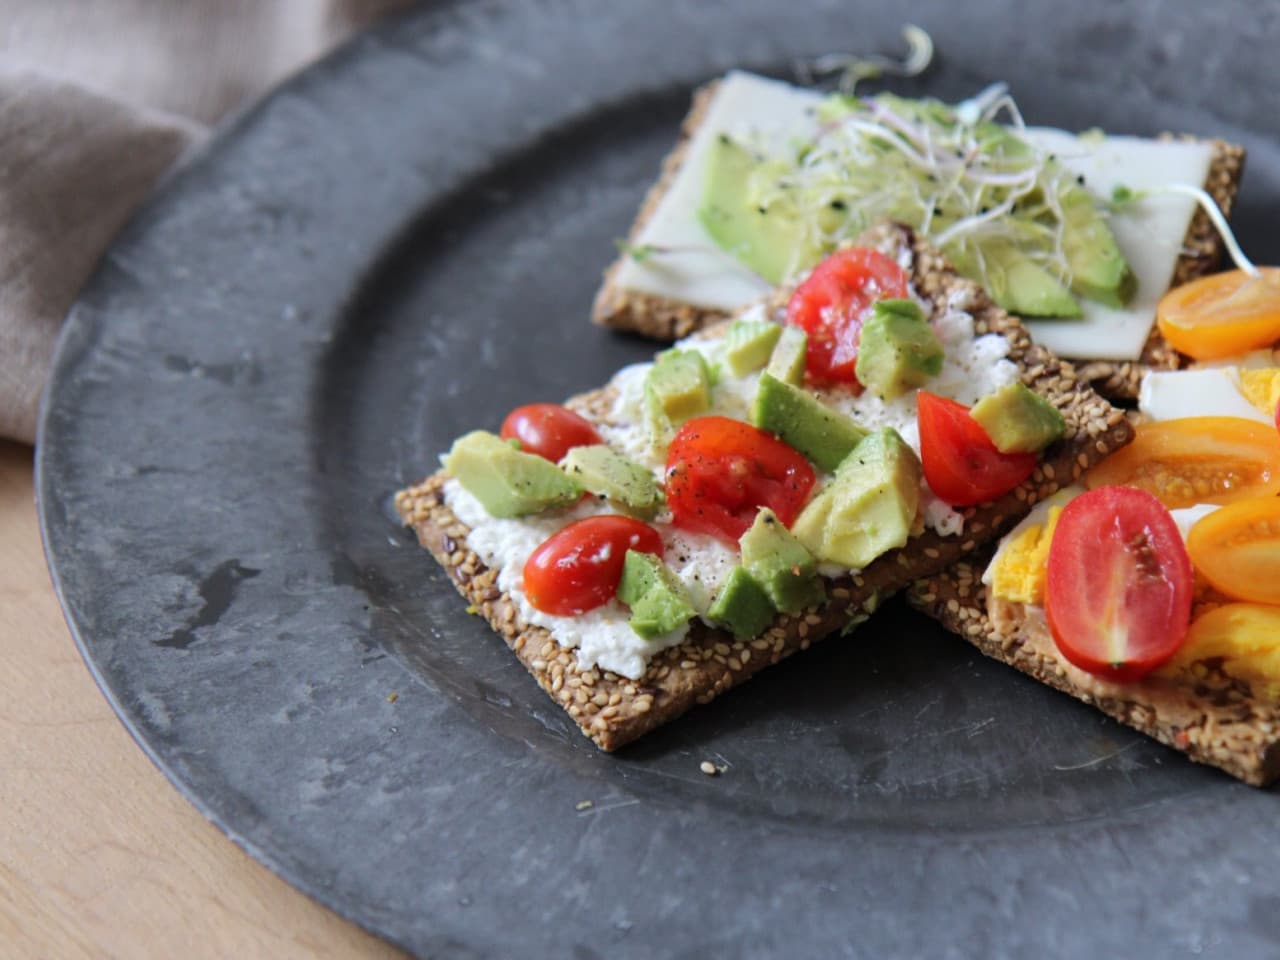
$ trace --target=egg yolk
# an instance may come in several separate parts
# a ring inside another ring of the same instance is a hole
[[[1048,554],[1053,534],[1063,507],[1055,506],[1050,509],[1045,524],[1032,524],[1009,541],[996,560],[990,588],[995,596],[1010,602],[1043,606]]]
[[[1241,391],[1249,402],[1268,417],[1274,416],[1280,403],[1280,367],[1268,367],[1267,368],[1247,369],[1243,368],[1239,370]]]

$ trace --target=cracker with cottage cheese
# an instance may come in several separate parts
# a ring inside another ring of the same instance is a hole
[[[737,636],[707,620],[707,611],[738,559],[734,549],[713,538],[680,530],[660,515],[653,522],[665,540],[665,566],[686,592],[697,614],[684,629],[659,640],[642,640],[629,629],[627,609],[615,599],[579,617],[555,616],[534,610],[524,592],[520,571],[537,542],[575,519],[611,508],[592,498],[517,520],[492,518],[458,480],[443,470],[396,494],[395,509],[449,574],[458,590],[521,660],[537,682],[602,750],[613,751],[699,704],[705,704],[766,667],[831,635],[842,635],[866,620],[883,600],[916,579],[935,574],[1003,532],[1035,503],[1132,438],[1128,420],[1050,353],[1034,344],[1019,322],[994,305],[979,287],[955,274],[938,254],[906,228],[883,224],[857,241],[899,262],[906,274],[912,295],[946,347],[946,360],[928,388],[970,404],[997,386],[1020,382],[1048,401],[1063,415],[1065,434],[1045,450],[1029,478],[994,501],[952,510],[924,485],[908,539],[857,569],[821,568],[822,599],[792,614],[779,613],[753,635]],[[630,366],[601,389],[571,399],[566,405],[592,421],[609,446],[642,462],[661,478],[663,463],[645,459],[644,442],[636,438],[646,369]],[[915,446],[913,395],[892,404],[849,392],[841,398],[818,393],[825,406],[842,409],[867,428],[892,427]],[[712,390],[712,413],[743,418],[760,372],[735,377],[723,372]],[[681,345],[715,361],[725,341],[726,324],[706,329]],[[783,292],[744,311],[754,318],[781,322],[788,292]]]

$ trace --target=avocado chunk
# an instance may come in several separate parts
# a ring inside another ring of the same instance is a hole
[[[1060,194],[1060,204],[1063,214],[1062,249],[1068,264],[1071,289],[1079,295],[1115,307],[1124,307],[1131,301],[1137,290],[1137,278],[1121,251],[1106,222],[1097,208],[1091,194],[1081,186],[1073,184]]]
[[[646,382],[643,389],[644,402],[643,407],[643,421],[647,436],[649,450],[658,458],[665,458],[667,450],[674,436],[675,431],[670,419],[664,411],[660,397],[650,383]]]
[[[772,623],[777,611],[765,590],[741,565],[734,568],[726,579],[718,595],[706,613],[708,619],[727,628],[738,638],[751,638],[757,636]]]
[[[698,219],[716,244],[748,268],[775,285],[816,262],[822,256],[822,250],[807,240],[805,225],[786,189],[784,177],[791,166],[784,161],[764,160],[723,133],[714,139],[708,151],[702,203],[698,211]]]
[[[932,327],[925,319],[918,305],[909,300],[887,299],[876,302],[861,331],[855,373],[860,383],[885,400],[891,400],[925,383],[941,371],[945,355],[943,347]]]
[[[826,594],[817,575],[814,557],[785,526],[769,508],[761,508],[751,528],[743,534],[739,541],[742,563],[747,572],[764,590],[775,608],[782,612],[793,614],[821,602]]]
[[[538,455],[522,452],[510,443],[487,431],[473,431],[456,440],[443,460],[443,467],[496,518],[516,517],[575,502],[583,494],[583,488],[554,464]]]
[[[659,353],[645,380],[646,403],[656,402],[662,413],[671,424],[676,425],[707,410],[711,401],[710,371],[703,355],[695,350],[670,350]]]
[[[1052,404],[1020,382],[1007,385],[982,398],[971,408],[970,415],[984,430],[1001,453],[1037,453],[1063,436],[1066,429],[1064,418]]]
[[[783,329],[780,325],[771,322],[739,319],[731,324],[726,334],[726,345],[725,359],[730,370],[736,376],[741,376],[764,367],[768,362]]]
[[[780,381],[767,371],[762,374],[750,414],[750,423],[773,433],[825,471],[833,471],[868,433],[850,418],[828,407],[802,388]]]
[[[988,238],[980,246],[981,262],[975,249],[950,245],[945,252],[959,273],[983,283],[989,295],[1002,308],[1020,317],[1049,317],[1077,319],[1082,316],[1081,307],[1070,291],[1049,272],[1011,244]]]
[[[803,385],[806,366],[807,346],[807,334],[799,327],[787,325],[783,327],[780,336],[767,365],[767,372],[780,381],[797,386]]]
[[[560,463],[561,469],[590,493],[605,497],[625,512],[647,520],[657,513],[664,501],[662,492],[652,472],[603,444],[570,448]]]
[[[631,608],[630,626],[636,634],[645,639],[653,639],[669,634],[686,623],[696,615],[680,582],[657,556],[629,549],[625,557],[623,570],[616,597]]]
[[[804,509],[793,525],[792,533],[820,560],[858,569],[863,568],[887,551],[906,545],[918,509],[922,471],[918,457],[893,429],[886,428],[867,435],[839,467],[833,480]]]

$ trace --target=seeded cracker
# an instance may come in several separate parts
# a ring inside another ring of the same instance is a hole
[[[662,340],[678,339],[727,317],[727,311],[699,307],[669,298],[622,289],[615,280],[626,253],[607,268],[593,306],[592,319],[597,324]],[[1088,360],[1079,362],[1077,373],[1103,395],[1116,400],[1136,399],[1142,375],[1149,369],[1175,369],[1188,363],[1175,352],[1154,327],[1139,361]],[[715,81],[696,90],[690,111],[683,122],[678,143],[663,161],[660,178],[649,190],[629,233],[629,240],[635,242],[667,192],[685,158],[690,138],[702,123],[717,89]],[[1220,237],[1203,211],[1198,209],[1189,227],[1171,286],[1181,284],[1214,271],[1218,267],[1223,249]],[[1221,140],[1212,140],[1213,156],[1205,189],[1227,215],[1231,212],[1243,170],[1244,148]]]
[[[451,513],[444,501],[445,474],[438,473],[395,496],[398,514],[449,573],[458,589],[504,639],[545,691],[561,705],[595,743],[607,751],[615,749],[746,680],[757,671],[867,618],[880,601],[918,578],[936,573],[1018,522],[1034,502],[1077,480],[1086,468],[1132,439],[1132,431],[1122,412],[1110,406],[1045,349],[1034,345],[1020,324],[992,303],[976,285],[955,275],[938,254],[904,228],[886,224],[858,240],[895,258],[905,246],[912,250],[911,280],[918,294],[940,308],[953,294],[967,294],[976,334],[1003,333],[1010,342],[1009,358],[1022,370],[1022,381],[1052,402],[1064,414],[1066,437],[1050,448],[1030,480],[996,502],[962,510],[966,525],[960,535],[944,537],[928,529],[913,536],[905,548],[882,556],[856,576],[827,581],[827,601],[796,616],[781,615],[762,636],[745,642],[695,621],[685,641],[654,656],[641,680],[634,681],[597,668],[580,669],[574,651],[558,645],[544,629],[520,622],[515,604],[495,587],[496,576],[467,547],[468,528]],[[568,404],[588,418],[607,422],[613,408],[614,392],[608,387],[573,398]],[[706,336],[720,336],[723,328],[708,330]]]
[[[1253,786],[1265,786],[1280,776],[1280,704],[1255,695],[1246,679],[1229,674],[1216,657],[1200,661],[1171,677],[1153,675],[1132,684],[1110,684],[1098,690],[1051,655],[1046,655],[1035,641],[1038,632],[1041,643],[1052,643],[1043,626],[1015,607],[1000,612],[1000,628],[988,613],[987,589],[980,579],[985,566],[967,561],[912,585],[907,594],[910,603],[974,645],[984,654],[1095,707],[1112,718],[1182,752],[1195,761],[1217,767]]]

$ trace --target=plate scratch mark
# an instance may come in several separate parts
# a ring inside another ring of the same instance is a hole
[[[971,738],[981,733],[995,722],[996,717],[990,717],[984,720],[977,721],[969,726],[967,732],[967,736]]]
[[[935,697],[923,706],[915,715],[914,720],[917,720],[921,717],[931,708],[941,702],[941,697]]]
[[[1053,765],[1052,770],[1065,772],[1088,768],[1115,757],[1127,751],[1142,742],[1141,740],[1133,740],[1127,744],[1092,759],[1077,764],[1067,765]]]
[[[593,804],[591,807],[585,808],[579,812],[581,816],[585,816],[594,815],[621,808],[639,804],[639,800],[634,798],[606,804]]]

